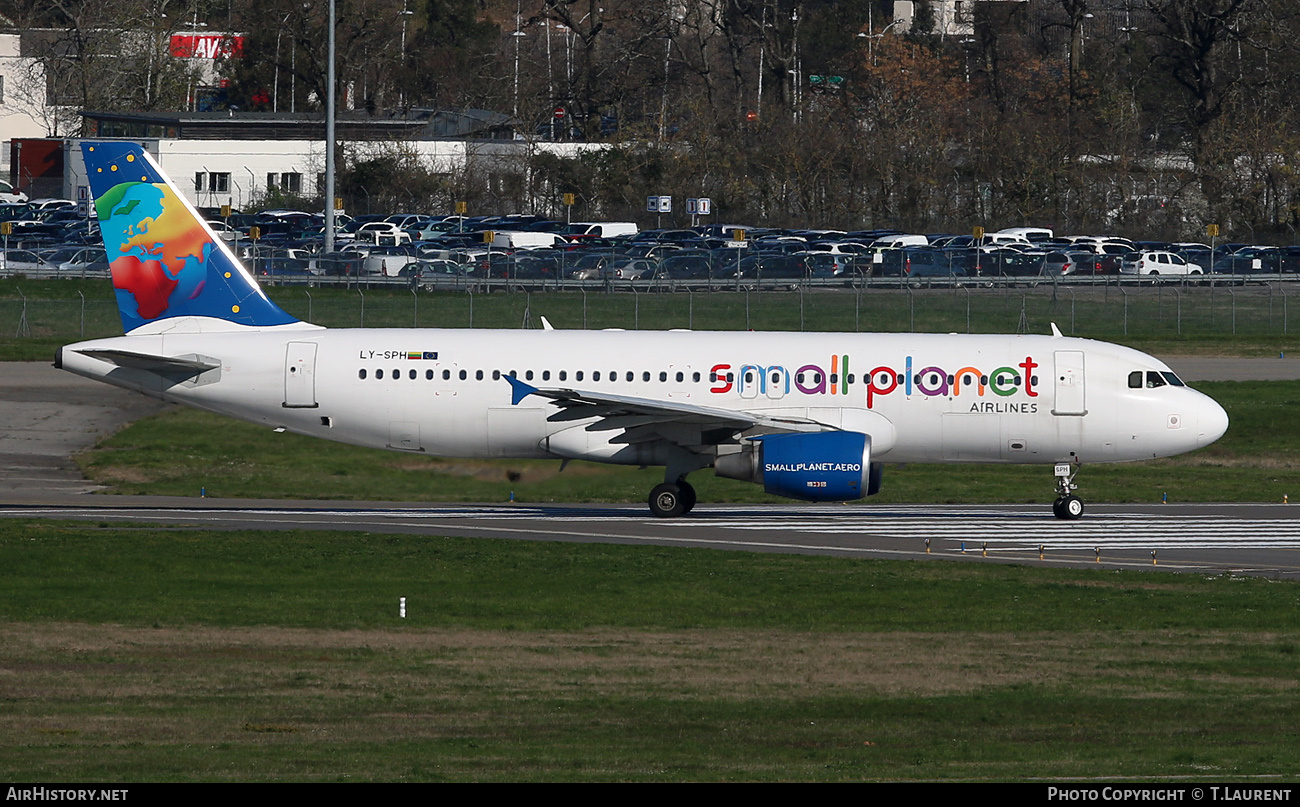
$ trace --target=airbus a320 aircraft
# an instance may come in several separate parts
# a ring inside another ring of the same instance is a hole
[[[1074,480],[1080,464],[1141,460],[1178,454],[1211,444],[1227,430],[1227,413],[1211,398],[1189,388],[1162,362],[1130,348],[1060,335],[1011,335],[570,331],[556,330],[328,329],[299,321],[272,303],[146,152],[133,142],[83,143],[83,152],[126,335],[68,345],[59,350],[56,366],[93,379],[282,430],[370,447],[443,456],[577,459],[665,468],[665,479],[649,495],[650,510],[661,518],[683,515],[697,502],[688,474],[711,466],[717,475],[762,484],[768,493],[815,502],[855,500],[879,491],[884,462],[1041,464],[1055,467],[1057,518],[1078,518],[1084,510]]]

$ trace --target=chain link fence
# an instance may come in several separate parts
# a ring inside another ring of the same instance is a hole
[[[326,327],[409,328],[539,328],[543,317],[557,329],[654,329],[885,332],[1048,333],[1053,322],[1066,334],[1107,339],[1224,336],[1285,336],[1295,327],[1293,309],[1300,295],[1281,282],[1239,286],[1091,286],[885,288],[650,292],[550,291],[483,293],[432,293],[398,289],[313,289],[290,287],[270,289],[270,296],[291,315]],[[20,289],[0,293],[0,339],[44,338],[71,341],[122,334],[116,302],[111,296],[44,299],[25,296]]]

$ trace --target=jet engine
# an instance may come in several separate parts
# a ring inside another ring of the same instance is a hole
[[[737,452],[718,455],[714,467],[717,476],[762,484],[768,493],[808,501],[845,501],[857,499],[879,492],[882,466],[870,462],[872,440],[869,435],[856,432],[832,431],[828,432],[779,434],[754,437]]]

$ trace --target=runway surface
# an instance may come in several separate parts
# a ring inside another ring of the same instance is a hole
[[[1300,505],[1090,505],[1084,518],[1070,523],[1053,518],[1047,506],[702,505],[685,519],[654,519],[639,505],[544,506],[475,504],[418,506],[387,503],[341,503],[129,497],[54,496],[0,501],[0,517],[76,519],[101,523],[229,529],[298,529],[345,530],[375,533],[674,546],[762,552],[919,560],[940,559],[1082,568],[1137,569],[1300,579]]]

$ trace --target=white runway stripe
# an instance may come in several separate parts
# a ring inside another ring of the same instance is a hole
[[[1060,521],[1041,509],[997,510],[976,506],[969,509],[940,509],[924,506],[861,507],[817,506],[786,510],[742,505],[704,507],[693,517],[681,519],[653,519],[639,506],[597,509],[568,505],[550,507],[537,505],[485,506],[468,505],[460,507],[346,509],[312,508],[176,508],[169,511],[174,517],[201,517],[219,514],[246,517],[300,515],[304,518],[326,514],[336,521],[421,523],[451,520],[486,522],[531,519],[567,525],[572,530],[586,530],[585,524],[608,524],[611,519],[638,523],[669,533],[707,528],[717,543],[727,541],[726,530],[754,536],[750,541],[789,546],[815,542],[817,535],[853,536],[904,540],[921,548],[928,537],[933,551],[957,552],[964,542],[966,552],[992,551],[1083,550],[1224,549],[1300,549],[1300,518],[1245,519],[1228,516],[1181,516],[1156,513],[1090,513],[1077,522]],[[21,517],[68,515],[56,508],[0,508],[0,516]],[[100,517],[131,518],[138,510],[110,507],[87,508]],[[147,516],[148,521],[167,521],[168,515]]]

